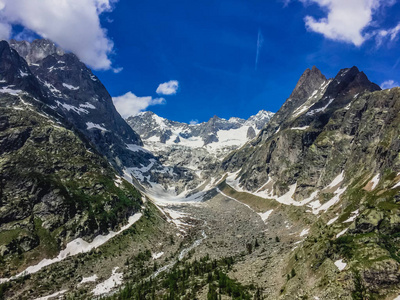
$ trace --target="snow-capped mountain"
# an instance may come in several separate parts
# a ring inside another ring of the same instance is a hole
[[[171,197],[178,196],[182,191],[186,191],[186,195],[190,195],[196,191],[206,191],[216,179],[221,160],[231,151],[237,149],[256,136],[274,114],[263,110],[246,120],[232,117],[228,120],[215,116],[206,122],[195,124],[190,124],[173,121],[163,118],[150,111],[140,113],[136,116],[127,119],[128,124],[140,135],[146,149],[156,155],[160,162],[167,168],[173,168],[168,172],[180,174],[187,179],[183,184],[177,184],[166,179],[165,173],[155,172],[150,169],[134,169],[137,177],[147,179],[153,189],[157,183],[163,184],[165,192]],[[143,175],[142,170],[147,171]]]
[[[49,40],[36,40],[31,43],[24,41],[11,40],[10,45],[3,43],[3,56],[7,56],[15,68],[15,79],[5,78],[0,84],[0,88],[9,89],[12,83],[13,89],[29,92],[48,105],[49,113],[57,114],[63,121],[68,123],[87,137],[96,147],[99,152],[107,157],[114,166],[121,170],[126,166],[137,166],[141,158],[129,149],[127,145],[142,145],[140,138],[126,123],[115,109],[108,91],[96,76],[72,53],[66,53]],[[10,69],[4,66],[4,72],[7,77],[11,76]]]
[[[155,151],[174,146],[179,146],[188,147],[194,149],[200,148],[205,150],[212,154],[218,154],[219,157],[224,154],[243,145],[249,140],[255,137],[268,122],[275,113],[260,110],[257,114],[252,116],[247,120],[233,117],[228,120],[215,116],[206,122],[195,124],[190,124],[167,120],[149,111],[140,113],[136,116],[127,119],[128,124],[140,135],[147,148]]]

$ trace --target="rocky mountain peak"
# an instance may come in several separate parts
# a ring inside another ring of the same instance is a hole
[[[11,47],[17,51],[21,57],[22,57],[26,60],[29,65],[34,64],[43,59],[51,55],[56,54],[60,56],[64,55],[65,51],[59,47],[55,45],[55,43],[47,39],[37,39],[31,42],[25,41],[17,41],[13,39],[9,42]]]
[[[300,78],[295,88],[290,96],[291,99],[302,99],[310,97],[311,94],[325,82],[327,81],[326,77],[322,74],[320,70],[313,65],[312,69],[306,69]]]
[[[376,84],[371,82],[364,73],[359,71],[357,67],[353,66],[353,67],[340,70],[333,80],[331,82],[327,88],[323,99],[335,99],[333,105],[340,105],[347,104],[354,97],[359,94],[367,91],[371,92],[381,90],[381,88]]]

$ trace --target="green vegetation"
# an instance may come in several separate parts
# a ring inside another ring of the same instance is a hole
[[[108,300],[139,299],[195,299],[202,288],[208,285],[208,290],[207,299],[220,299],[221,295],[229,296],[232,299],[239,299],[248,300],[254,298],[250,295],[254,294],[257,299],[262,299],[261,291],[252,286],[244,286],[229,277],[226,273],[233,267],[234,259],[230,257],[219,260],[211,260],[208,255],[198,260],[177,262],[169,272],[164,272],[155,278],[149,277],[144,280],[142,276],[129,283],[117,293],[107,298]],[[151,274],[153,270],[147,270],[146,274]]]

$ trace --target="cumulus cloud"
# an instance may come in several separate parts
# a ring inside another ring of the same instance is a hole
[[[384,81],[380,86],[383,90],[385,89],[389,89],[394,87],[398,87],[399,85],[399,83],[394,81],[395,80],[386,80],[388,81]]]
[[[322,18],[318,20],[311,16],[306,16],[305,20],[306,26],[308,30],[323,34],[327,38],[352,43],[357,46],[360,46],[367,38],[363,31],[371,22],[374,11],[379,7],[380,1],[378,0],[304,0],[301,2],[316,3],[322,8],[327,10],[328,14],[326,18]]]
[[[106,30],[101,26],[99,16],[105,12],[110,12],[113,8],[113,4],[119,0],[38,0],[0,0],[0,39],[10,39],[12,31],[12,25],[20,25],[27,29],[32,31],[44,38],[47,38],[53,41],[65,50],[74,52],[83,62],[95,69],[111,69],[111,63],[109,56],[113,50],[113,42],[108,38]]]
[[[163,83],[159,85],[156,91],[157,94],[164,95],[172,95],[176,94],[179,87],[179,85],[178,81],[174,80],[171,80],[171,81]]]
[[[304,18],[306,28],[310,31],[317,32],[329,39],[353,44],[356,46],[360,46],[367,40],[375,37],[377,42],[378,46],[386,39],[394,40],[400,30],[400,25],[388,30],[372,28],[379,24],[374,18],[375,13],[382,8],[394,5],[396,1],[394,0],[304,0],[298,0],[305,5],[316,4],[320,6],[322,10],[327,12],[327,16],[319,19],[309,15]],[[284,3],[288,4],[291,0],[285,0]]]
[[[192,120],[188,123],[191,125],[195,125],[199,123],[200,122],[196,119]]]
[[[117,110],[123,118],[128,118],[128,117],[137,115],[139,112],[144,111],[147,107],[161,104],[165,104],[166,102],[164,98],[152,98],[151,96],[143,97],[139,97],[132,93],[133,92],[129,92],[121,96],[113,97],[113,102]]]

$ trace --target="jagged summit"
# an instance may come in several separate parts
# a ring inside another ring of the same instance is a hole
[[[339,110],[347,111],[353,102],[366,93],[381,90],[379,86],[369,80],[366,75],[354,66],[350,68],[341,69],[335,77],[328,80],[317,68],[307,69],[300,78],[292,94],[276,114],[272,118],[268,124],[251,144],[252,148],[246,147],[239,152],[231,155],[225,162],[234,161],[233,165],[238,168],[237,161],[244,165],[243,183],[250,188],[260,187],[257,184],[276,173],[278,178],[282,176],[282,166],[279,162],[289,157],[289,164],[300,161],[299,155],[303,150],[297,152],[293,148],[300,147],[310,147],[326,129]],[[253,168],[259,161],[267,161],[266,165],[260,165],[260,175],[255,174]],[[288,153],[284,151],[288,149],[283,144],[276,145],[278,139],[282,143],[282,135],[284,136],[283,140],[289,140],[287,147],[292,150]],[[251,157],[249,162],[243,162],[242,156]],[[294,178],[285,178],[289,182],[295,182]],[[295,137],[300,138],[300,134],[303,138],[292,141]],[[291,146],[291,143],[300,144],[295,147]],[[265,149],[264,145],[269,145],[270,149]],[[278,147],[283,152],[276,151]],[[249,156],[250,151],[255,152]]]
[[[215,146],[220,142],[224,141],[229,144],[220,144],[221,146],[238,146],[242,145],[248,140],[247,133],[250,130],[249,136],[253,136],[263,128],[274,114],[263,110],[252,116],[247,120],[233,117],[228,120],[215,116],[204,122],[197,124],[190,124],[168,120],[159,116],[154,113],[149,111],[140,113],[136,116],[128,118],[127,121],[135,131],[141,135],[141,138],[150,142],[160,142],[164,144],[180,144],[192,147],[202,147],[211,144]],[[228,134],[229,136],[224,137],[224,133]],[[236,136],[233,132],[236,131]]]
[[[317,67],[313,66],[312,69],[306,69],[300,78],[296,86],[291,94],[289,98],[294,99],[301,99],[309,97],[315,89],[321,86],[327,80],[326,78]]]
[[[60,56],[64,55],[65,51],[59,47],[55,45],[55,43],[47,39],[37,39],[31,42],[25,41],[17,41],[13,39],[9,41],[10,46],[16,50],[20,55],[22,57],[26,60],[29,65],[34,64],[50,55],[56,54]]]

